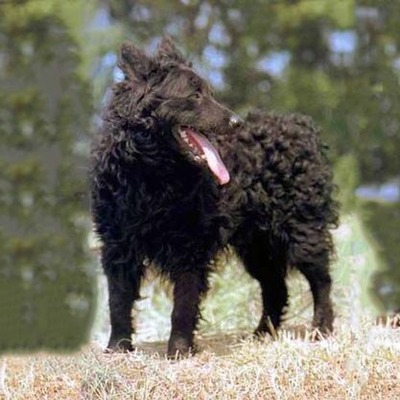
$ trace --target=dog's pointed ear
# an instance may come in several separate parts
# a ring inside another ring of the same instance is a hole
[[[165,62],[172,61],[178,63],[189,65],[189,64],[185,59],[182,54],[177,48],[170,37],[168,36],[164,36],[160,44],[158,51],[158,59]]]
[[[155,69],[156,65],[154,61],[142,51],[132,44],[125,42],[120,47],[120,54],[118,63],[118,67],[122,70],[126,78],[130,80],[135,80],[144,81],[148,79],[148,78]]]

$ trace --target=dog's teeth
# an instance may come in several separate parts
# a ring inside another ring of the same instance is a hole
[[[200,154],[200,153],[197,147],[191,142],[187,133],[186,129],[182,129],[180,128],[178,132],[180,136],[183,141],[188,147],[191,150],[186,153],[191,156],[194,161],[199,162],[203,161],[207,161],[205,154]]]
[[[186,130],[182,129],[179,129],[179,134],[183,139],[187,138],[187,135]]]

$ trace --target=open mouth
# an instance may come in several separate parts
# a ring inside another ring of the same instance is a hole
[[[197,132],[191,126],[180,126],[178,131],[180,139],[180,143],[196,162],[200,163],[204,162],[213,173],[221,185],[228,183],[230,179],[230,176],[228,171],[217,151],[205,136]]]

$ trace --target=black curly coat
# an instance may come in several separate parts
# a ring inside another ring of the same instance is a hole
[[[140,298],[139,289],[146,267],[151,263],[174,283],[174,305],[171,320],[172,325],[168,348],[168,355],[185,354],[192,348],[194,332],[199,318],[199,303],[208,288],[208,279],[214,257],[229,245],[235,249],[250,274],[259,281],[262,289],[263,311],[256,333],[262,334],[278,327],[288,299],[285,278],[289,267],[295,267],[302,272],[310,284],[314,302],[313,326],[326,334],[332,330],[333,315],[330,297],[331,283],[329,263],[333,248],[329,229],[338,223],[337,205],[332,199],[332,176],[317,129],[309,118],[297,115],[280,116],[253,112],[244,122],[213,99],[211,89],[191,68],[169,39],[164,39],[155,57],[149,57],[132,45],[126,44],[121,47],[120,66],[125,75],[125,81],[115,84],[112,98],[105,113],[101,135],[93,148],[91,162],[91,184],[93,216],[97,233],[102,241],[102,264],[108,280],[111,323],[111,334],[108,349],[130,350],[133,330],[131,313],[134,302]],[[223,161],[219,160],[216,148]]]

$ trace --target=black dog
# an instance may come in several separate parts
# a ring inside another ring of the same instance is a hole
[[[174,303],[168,351],[169,356],[187,353],[193,346],[194,331],[199,318],[199,304],[207,289],[212,259],[229,244],[236,250],[250,274],[259,281],[262,289],[263,312],[256,334],[270,332],[278,327],[288,299],[285,277],[289,267],[297,267],[309,281],[314,301],[313,326],[325,334],[332,330],[333,315],[330,297],[331,281],[328,264],[333,248],[329,229],[337,223],[337,207],[331,196],[333,189],[332,178],[317,131],[308,117],[252,114],[245,122],[213,99],[211,88],[192,69],[169,39],[164,39],[156,56],[150,57],[128,43],[122,46],[119,65],[125,76],[125,81],[115,84],[112,98],[106,111],[101,136],[92,153],[91,186],[93,215],[97,232],[102,241],[102,264],[108,280],[111,327],[108,349],[131,350],[132,321],[131,313],[134,302],[140,298],[140,285],[146,267],[150,262],[174,283]]]

